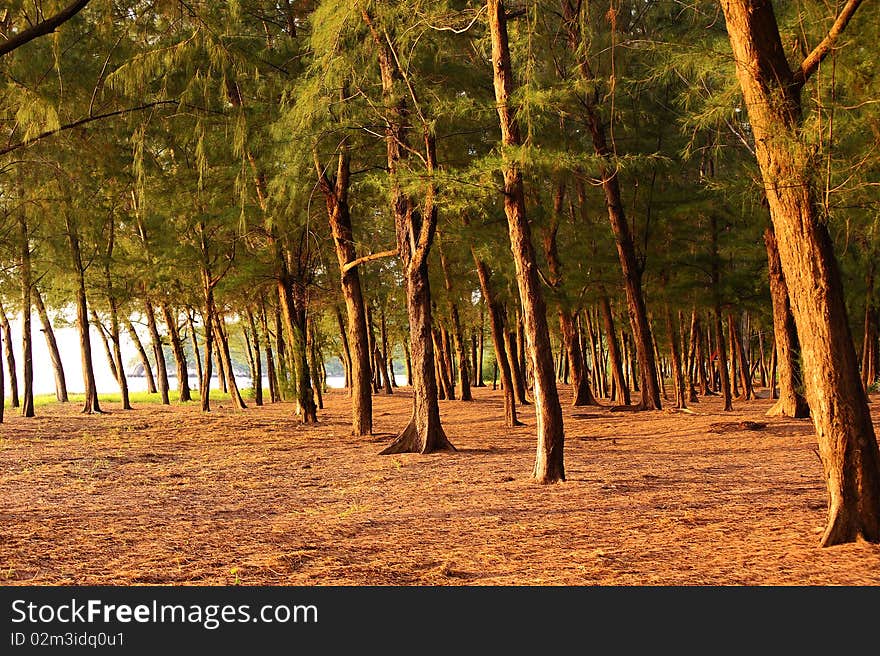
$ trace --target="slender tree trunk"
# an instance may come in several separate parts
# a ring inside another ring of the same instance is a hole
[[[459,315],[458,306],[453,297],[453,288],[447,259],[442,249],[438,247],[442,269],[452,325],[452,336],[458,359],[460,393],[459,398],[463,401],[473,401],[471,389],[470,372],[463,330]]]
[[[178,319],[178,314],[172,311],[167,302],[161,305],[164,320],[168,328],[169,336],[176,364],[176,368],[178,383],[178,398],[179,402],[187,402],[192,400],[188,382],[188,367],[183,346],[181,341],[177,323]]]
[[[786,280],[782,270],[775,233],[772,227],[768,227],[763,234],[767,252],[769,284],[772,304],[776,361],[775,365],[779,383],[778,402],[767,411],[768,416],[785,416],[797,418],[805,418],[810,416],[810,408],[805,398],[800,392],[802,381],[800,365],[798,360],[799,342],[797,330],[791,308]]]
[[[5,411],[5,389],[4,370],[2,364],[0,364],[0,424],[4,423],[3,422]],[[5,340],[5,336],[1,330],[0,333],[0,346]]]
[[[247,407],[240,393],[235,375],[230,349],[228,335],[225,325],[225,318],[222,312],[216,311],[214,315],[216,332],[215,339],[217,343],[217,350],[220,356],[227,382],[227,387],[233,406],[237,410],[245,410]]]
[[[387,358],[387,328],[384,307],[380,306],[380,335],[381,349],[377,349],[379,359],[378,363],[383,375],[383,383],[384,393],[390,396],[393,392]]]
[[[0,319],[5,337],[4,344],[4,351],[8,374],[9,374],[10,396],[11,408],[20,408],[20,403],[16,364],[13,345],[11,326],[2,304],[0,304]]]
[[[526,405],[531,404],[526,395],[525,372],[521,369],[519,360],[517,356],[516,334],[515,331],[506,331],[504,336],[506,348],[506,353],[513,378],[514,391],[520,404]]]
[[[118,384],[120,380],[119,374],[114,356],[108,339],[107,332],[95,310],[90,310],[91,321],[99,336],[111,374]]]
[[[253,313],[249,306],[246,311],[248,323],[246,330],[249,328],[253,343],[254,372],[252,377],[254,398],[255,405],[259,406],[263,406],[262,367],[262,357],[260,347],[260,339]]]
[[[347,334],[341,327],[341,314],[339,320],[347,362],[347,376],[352,406],[352,434],[356,436],[372,434],[372,416],[371,377],[369,338],[367,330],[366,313],[358,267],[345,268],[356,259],[352,224],[348,202],[348,195],[350,175],[348,149],[343,145],[338,160],[336,177],[332,180],[325,174],[319,172],[321,186],[325,196],[329,221],[341,274],[341,287],[346,306],[347,322]]]
[[[54,331],[41,295],[37,287],[33,287],[33,301],[37,308],[50,357],[52,364],[55,381],[56,399],[60,402],[68,402],[68,394],[66,384],[66,379]]]
[[[81,359],[85,394],[85,398],[82,413],[101,413],[97,392],[92,357],[91,342],[89,328],[89,318],[85,282],[85,274],[77,229],[70,215],[65,215],[68,241],[76,282],[77,327],[79,331]]]
[[[862,347],[861,368],[862,383],[866,391],[876,382],[880,368],[880,354],[878,354],[878,333],[880,333],[880,313],[874,300],[875,262],[873,258],[868,264],[868,270],[866,274],[866,292],[864,326]]]
[[[491,272],[487,264],[477,257],[476,253],[472,247],[472,253],[476,267],[483,297],[485,299],[489,314],[491,335],[495,354],[496,366],[500,371],[505,400],[505,427],[511,428],[522,425],[517,418],[513,379],[510,363],[506,350],[505,341],[504,310],[496,295],[491,279]]]
[[[154,395],[157,391],[156,385],[149,359],[141,341],[129,317],[123,315],[122,320],[125,328],[136,349],[144,371],[144,375],[146,378],[147,392]]]
[[[665,317],[667,330],[670,341],[670,348],[672,359],[673,379],[675,386],[675,403],[677,408],[682,409],[687,407],[687,392],[685,384],[685,378],[679,346],[679,337],[670,307],[667,303],[665,306]]]
[[[170,404],[169,395],[169,385],[163,347],[157,325],[154,307],[152,303],[146,298],[144,304],[145,313],[152,346],[153,353],[156,365],[157,379],[162,404],[166,405]]]
[[[317,423],[317,407],[311,382],[310,368],[308,363],[306,326],[307,322],[305,303],[305,292],[302,284],[292,279],[285,269],[279,279],[278,290],[282,318],[289,340],[296,386],[297,401],[301,414],[301,421],[306,424]]]
[[[750,400],[754,398],[754,393],[751,381],[750,368],[746,359],[741,334],[735,318],[732,313],[728,313],[728,325],[731,342],[731,355],[738,365],[734,368],[738,371],[741,393],[741,397],[745,400]]]
[[[318,365],[317,351],[314,328],[314,323],[310,318],[307,322],[306,344],[308,359],[308,363],[311,374],[317,409],[323,409],[323,380]]]
[[[348,331],[340,309],[336,305],[335,310],[342,348],[342,355],[341,360],[344,368],[345,386],[348,390],[350,397],[353,393],[352,372],[352,354],[349,346]]]
[[[624,281],[631,327],[637,354],[638,364],[642,371],[640,376],[646,388],[641,391],[640,409],[661,409],[659,382],[653,350],[653,342],[642,287],[642,269],[638,260],[629,224],[625,214],[619,185],[618,168],[612,161],[614,153],[606,138],[606,122],[599,116],[599,108],[588,100],[584,105],[584,118],[591,136],[595,152],[600,159],[599,167],[608,215],[614,236]],[[561,0],[569,44],[572,51],[578,53],[578,71],[583,81],[592,86],[594,82],[586,47],[582,42],[581,25],[578,9],[587,4],[575,3],[570,0]]]
[[[508,223],[510,243],[516,269],[520,299],[523,310],[523,327],[527,338],[529,355],[534,377],[534,390],[537,436],[537,450],[533,476],[539,483],[551,483],[565,479],[563,450],[564,446],[564,430],[562,413],[553,372],[552,355],[544,301],[526,212],[522,174],[514,160],[506,158],[504,165],[504,207]],[[519,129],[508,101],[514,90],[514,85],[508,41],[504,2],[500,0],[488,0],[489,25],[492,45],[493,79],[503,145],[507,148],[521,146]]]
[[[265,340],[265,348],[267,364],[267,373],[270,395],[270,403],[278,403],[281,399],[273,352],[271,335],[268,328],[268,324],[264,302],[260,304],[260,324]]]
[[[31,417],[35,416],[33,393],[33,360],[31,318],[32,278],[30,244],[27,221],[24,210],[18,211],[19,219],[19,236],[21,245],[20,276],[22,299],[22,366],[21,417]]]
[[[620,350],[617,340],[615,327],[609,299],[607,294],[601,293],[600,301],[610,360],[615,390],[614,403],[630,406],[631,401],[629,388],[625,380],[623,364]]]
[[[203,368],[195,326],[194,316],[195,312],[193,308],[186,306],[185,313],[190,340],[196,367],[197,379],[201,388],[203,376]],[[200,388],[200,395],[202,390]]]
[[[429,125],[423,124],[422,129],[427,179],[422,208],[417,208],[401,187],[398,175],[403,161],[408,157],[409,109],[405,99],[409,96],[403,91],[404,83],[387,35],[380,32],[365,9],[362,16],[370,29],[377,52],[385,102],[387,163],[391,182],[391,208],[395,223],[396,237],[403,278],[411,340],[410,345],[413,379],[413,413],[409,424],[381,454],[406,452],[427,453],[442,450],[454,450],[441,426],[432,339],[432,315],[430,286],[428,274],[428,257],[435,233],[437,220],[436,191],[432,178],[436,168],[436,141]]]

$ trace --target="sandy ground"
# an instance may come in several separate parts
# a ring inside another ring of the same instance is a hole
[[[375,435],[367,439],[350,437],[349,400],[344,391],[329,392],[317,427],[300,426],[289,403],[239,411],[224,406],[205,416],[194,406],[138,405],[134,411],[84,417],[76,404],[45,407],[34,420],[9,412],[0,433],[0,584],[354,585],[880,585],[880,546],[860,543],[824,549],[817,547],[826,512],[826,497],[810,421],[763,417],[771,401],[736,402],[734,413],[722,413],[718,399],[703,399],[690,415],[677,412],[613,412],[607,407],[572,408],[568,389],[562,391],[566,421],[566,483],[541,487],[530,480],[535,451],[534,414],[529,406],[519,409],[525,428],[503,429],[501,393],[479,388],[475,402],[442,401],[441,413],[456,454],[377,456],[407,420],[411,401],[408,391],[399,388],[393,396],[374,396]],[[744,420],[766,424],[762,430],[742,429]],[[880,397],[874,394],[872,408],[880,421]]]

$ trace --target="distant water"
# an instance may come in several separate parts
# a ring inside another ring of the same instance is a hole
[[[70,393],[80,393],[84,392],[78,333],[76,327],[63,326],[54,329],[64,370],[67,387]],[[34,395],[55,394],[54,374],[48,350],[38,317],[34,315],[32,322],[33,363],[34,371]],[[92,357],[98,393],[116,393],[120,388],[111,372],[97,328],[91,327]],[[132,375],[134,368],[140,369],[140,362],[136,348],[126,333],[121,336],[122,360],[128,364],[127,380],[129,388],[132,392],[147,391],[147,377]],[[20,387],[23,374],[22,367],[21,322],[9,315],[17,373]],[[344,386],[344,378],[340,376],[328,376],[326,380],[328,388],[340,388]],[[241,390],[251,387],[251,377],[236,375],[236,381]],[[137,331],[150,357],[150,362],[154,364],[145,331]],[[9,399],[9,383],[4,350],[2,362],[5,374],[6,398]],[[176,373],[173,366],[168,371],[172,391],[176,389]],[[189,377],[190,389],[198,389],[199,381],[195,375]],[[220,387],[216,374],[212,380],[212,390]],[[405,376],[397,375],[398,384],[405,384]],[[268,378],[263,376],[263,387],[268,388]]]

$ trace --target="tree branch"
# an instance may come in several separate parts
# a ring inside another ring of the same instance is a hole
[[[35,142],[67,130],[73,129],[98,120],[123,115],[134,112],[149,109],[153,107],[170,104],[175,105],[180,105],[179,101],[175,100],[162,100],[134,107],[122,109],[107,113],[83,118],[68,124],[63,125],[56,129],[44,132],[30,139],[0,149],[0,156],[4,155],[30,145]]]
[[[398,249],[394,249],[366,255],[346,263],[342,268],[342,274],[346,273],[350,270],[359,265],[370,261],[380,259],[386,257],[390,257],[397,256],[399,253]]]
[[[17,34],[0,44],[0,57],[7,54],[12,51],[34,39],[53,32],[62,24],[70,19],[86,6],[90,0],[75,0],[63,10],[51,17]]]
[[[822,61],[832,49],[836,40],[844,30],[855,12],[861,4],[863,0],[848,0],[824,39],[808,54],[794,74],[794,84],[798,87],[803,86],[818,67]]]

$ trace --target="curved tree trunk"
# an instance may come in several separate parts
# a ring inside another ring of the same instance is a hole
[[[829,232],[817,209],[812,177],[814,163],[809,146],[800,135],[801,113],[800,94],[804,82],[833,45],[833,33],[814,50],[794,73],[786,60],[772,5],[766,0],[721,0],[737,71],[755,140],[756,158],[760,168],[801,348],[806,395],[815,427],[829,495],[828,522],[820,543],[827,546],[863,539],[880,543],[880,454],[863,385],[860,376],[845,305],[841,276]],[[834,27],[839,34],[860,1],[850,0]]]
[[[146,378],[147,392],[153,394],[157,392],[155,381],[149,359],[138,335],[128,316],[122,316],[123,324],[138,353],[144,372]]]
[[[228,334],[225,328],[225,318],[221,312],[215,311],[214,316],[215,340],[217,344],[217,351],[223,366],[227,384],[227,389],[229,394],[234,408],[238,410],[243,410],[247,407],[240,393],[235,376],[229,345]]]
[[[197,336],[195,328],[195,321],[194,319],[195,311],[191,306],[187,305],[185,309],[185,314],[189,336],[196,367],[196,376],[200,386],[202,379],[203,371],[201,358]]]
[[[68,402],[68,394],[66,384],[66,379],[54,331],[41,295],[38,288],[34,285],[33,290],[33,300],[38,312],[41,321],[42,327],[53,368],[55,381],[56,399],[60,402]]]
[[[764,237],[768,258],[768,268],[769,284],[772,304],[775,346],[775,369],[779,382],[778,400],[767,412],[767,416],[784,416],[796,418],[805,418],[810,416],[810,409],[803,395],[798,390],[802,387],[801,373],[797,355],[799,348],[797,331],[791,309],[787,287],[781,266],[775,234],[772,227],[765,228]],[[776,384],[771,376],[771,386]]]
[[[516,269],[520,299],[523,310],[523,326],[528,343],[528,354],[533,369],[537,440],[537,450],[533,476],[540,484],[565,480],[564,461],[564,430],[562,414],[555,381],[546,309],[537,272],[536,259],[526,212],[522,174],[515,162],[507,157],[504,166],[504,208],[507,219],[510,244]],[[514,84],[509,49],[504,2],[500,0],[488,0],[488,14],[492,46],[493,79],[503,145],[508,148],[521,145],[519,130],[509,99],[514,90]]]

